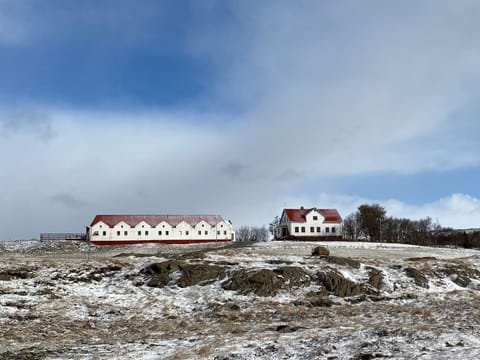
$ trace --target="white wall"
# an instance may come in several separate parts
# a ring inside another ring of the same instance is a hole
[[[324,223],[325,219],[322,214],[315,210],[311,210],[306,216],[306,222],[286,222],[289,229],[290,234],[296,236],[314,237],[317,236],[334,236],[341,235],[342,229],[341,223]],[[302,228],[304,228],[305,232],[302,232]],[[297,227],[299,231],[295,231]],[[311,231],[312,226],[314,231]]]
[[[152,227],[147,223],[143,221],[132,227],[122,221],[111,228],[103,222],[99,222],[90,228],[90,237],[91,241],[118,241],[122,240],[129,241],[181,240],[214,240],[223,241],[232,239],[233,229],[232,225],[224,221],[219,222],[213,226],[205,221],[201,221],[193,227],[185,221],[173,226],[164,221]]]

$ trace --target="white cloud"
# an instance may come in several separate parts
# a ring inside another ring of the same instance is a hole
[[[99,212],[219,212],[238,223],[267,223],[284,206],[338,207],[345,214],[354,210],[363,199],[329,195],[327,178],[379,172],[413,173],[428,170],[444,170],[480,165],[478,135],[480,128],[473,106],[480,90],[479,72],[480,46],[474,35],[479,33],[480,4],[475,1],[452,2],[370,3],[344,2],[333,5],[322,2],[267,2],[235,3],[232,8],[235,20],[228,28],[206,32],[196,28],[191,31],[192,52],[215,63],[219,72],[215,84],[217,92],[199,100],[209,104],[209,112],[123,112],[114,110],[99,112],[40,105],[30,112],[5,109],[0,114],[0,160],[3,167],[0,173],[0,216],[4,220],[0,236],[30,237],[41,231],[77,230]],[[397,216],[438,218],[442,225],[474,226],[478,212],[477,199],[461,194],[416,207],[393,200],[387,202],[387,210]],[[0,31],[0,43],[11,37],[18,40],[25,36],[20,22],[17,31],[12,23]],[[219,111],[225,103],[240,106],[243,112],[227,119]],[[317,182],[321,196],[314,192],[299,196],[304,181]],[[123,22],[114,21],[111,30]],[[99,26],[110,26],[86,19]]]
[[[480,228],[480,200],[469,195],[457,193],[440,199],[436,201],[417,206],[413,205],[405,204],[399,201],[391,200],[386,203],[386,207],[393,216],[416,219],[430,217],[435,221],[438,221],[443,227],[464,228]]]
[[[43,111],[47,116],[49,128],[57,134],[46,142],[43,137],[43,126],[33,125],[34,131],[23,126],[3,136],[0,145],[0,160],[2,164],[0,196],[2,225],[0,238],[17,237],[30,238],[43,231],[79,231],[98,213],[219,213],[234,221],[236,225],[246,224],[265,225],[285,207],[337,207],[345,217],[363,203],[378,202],[385,206],[390,215],[415,219],[428,216],[445,226],[462,227],[476,227],[480,212],[480,200],[466,195],[456,194],[432,203],[421,205],[406,204],[398,200],[380,201],[324,192],[319,179],[319,194],[301,192],[298,186],[305,175],[287,169],[284,174],[253,171],[241,163],[236,162],[229,149],[236,133],[232,128],[198,125],[185,121],[186,116],[158,112],[138,114],[122,114],[68,111],[64,109],[49,109]]]
[[[239,146],[249,140],[252,145],[241,153],[242,157],[262,168],[266,167],[278,173],[286,163],[295,166],[296,171],[318,174],[352,174],[388,171],[407,173],[478,165],[478,142],[473,132],[467,132],[452,124],[452,117],[458,112],[469,108],[478,94],[480,47],[471,37],[480,30],[478,20],[480,7],[477,2],[464,1],[462,7],[446,2],[435,3],[433,7],[424,2],[394,4],[345,2],[332,7],[321,2],[271,3],[252,7],[239,5],[238,9],[239,25],[231,31],[212,37],[211,54],[226,53],[221,91],[237,101],[243,102],[248,110],[249,130],[236,139]],[[229,51],[219,50],[219,44],[226,44]],[[231,43],[243,45],[232,50]],[[472,146],[463,146],[468,141]]]

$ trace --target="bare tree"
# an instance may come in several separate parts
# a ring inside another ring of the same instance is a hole
[[[269,225],[269,231],[272,235],[274,238],[276,235],[275,231],[276,232],[279,226],[280,221],[279,216],[275,216],[273,220]]]
[[[242,242],[246,242],[250,241],[251,237],[251,227],[249,226],[242,226],[235,231],[236,236],[236,240]]]
[[[237,241],[244,242],[264,242],[269,240],[269,231],[265,226],[261,227],[246,226],[242,226],[236,230],[236,235]]]
[[[360,227],[357,221],[356,213],[352,213],[345,218],[343,224],[343,231],[344,237],[345,239],[354,241],[358,240],[360,233]]]

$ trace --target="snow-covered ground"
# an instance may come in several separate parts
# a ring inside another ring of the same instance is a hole
[[[394,244],[279,242],[263,243],[242,247],[161,246],[89,247],[82,243],[43,243],[31,242],[0,244],[0,359],[190,359],[361,359],[381,358],[398,359],[476,359],[480,357],[480,250],[430,248]],[[185,270],[173,270],[165,287],[148,286],[149,275],[142,271],[148,264],[167,262],[220,267],[226,276],[182,288],[179,284]],[[281,269],[299,270],[307,281],[295,285],[292,278],[276,290],[261,296],[252,291],[229,290],[225,284],[237,274],[249,274],[265,270],[277,275]],[[358,290],[353,296],[334,295],[338,287],[325,294],[326,285],[319,280],[326,273],[339,275],[344,283]],[[313,248],[322,244],[330,250],[331,259],[311,255]],[[381,274],[381,284],[375,289],[371,277],[375,273]],[[357,261],[344,263],[344,259]]]

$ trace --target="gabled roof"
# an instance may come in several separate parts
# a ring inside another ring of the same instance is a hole
[[[134,227],[138,224],[143,221],[153,227],[164,221],[170,225],[175,226],[182,222],[185,222],[193,227],[200,222],[204,221],[211,225],[214,225],[222,221],[226,221],[219,215],[96,215],[90,226],[97,224],[98,222],[102,222],[111,227],[113,227],[121,222],[126,222],[129,226]]]
[[[324,222],[341,223],[342,219],[340,215],[336,209],[323,209],[311,208],[307,209],[302,208],[298,209],[284,209],[284,212],[288,218],[292,222],[306,222],[306,215],[310,212],[314,210],[318,212],[325,218]]]

